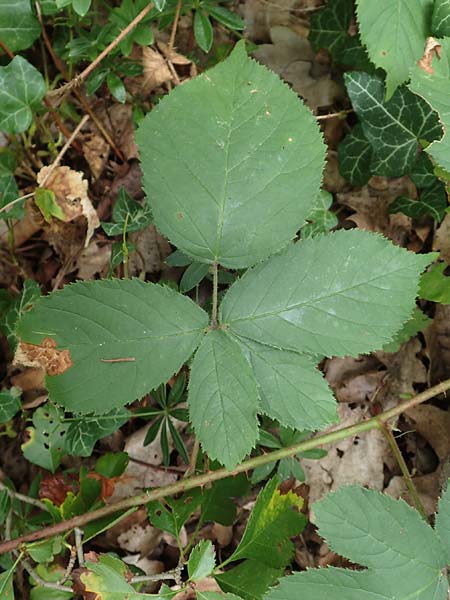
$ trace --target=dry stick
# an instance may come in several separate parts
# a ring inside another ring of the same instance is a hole
[[[140,23],[153,8],[153,4],[151,1],[120,33],[95,59],[95,60],[78,75],[70,81],[54,91],[58,93],[58,94],[69,91],[75,86],[81,84],[110,52]]]
[[[426,522],[427,518],[426,512],[410,473],[403,456],[399,448],[396,440],[389,426],[384,422],[380,422],[379,428],[385,437],[400,468],[411,498],[413,501],[416,508]]]
[[[9,488],[2,482],[0,482],[0,491],[6,491],[8,495],[11,499],[16,499],[23,502],[34,506],[49,513],[49,510],[46,504],[35,498],[30,497],[14,491]]]
[[[8,56],[11,60],[14,59],[15,55],[14,54],[2,40],[0,38],[0,47]]]
[[[357,435],[363,432],[379,428],[381,423],[385,423],[420,404],[440,394],[450,390],[450,378],[443,382],[428,389],[411,399],[368,420],[321,435],[299,443],[291,447],[278,449],[268,453],[248,459],[230,471],[225,468],[184,479],[169,485],[154,489],[145,493],[127,498],[115,503],[38,530],[0,544],[0,554],[12,551],[25,543],[47,538],[87,524],[95,520],[117,512],[145,504],[150,501],[161,499],[223,479],[287,457],[350,437]]]
[[[182,0],[178,0],[172,28],[170,37],[168,45],[169,54],[170,54],[174,47],[177,29],[181,11],[182,4]]]

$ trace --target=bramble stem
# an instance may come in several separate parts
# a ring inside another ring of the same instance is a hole
[[[12,551],[25,543],[47,538],[85,525],[102,517],[127,509],[145,504],[150,501],[157,500],[196,488],[255,468],[259,466],[293,456],[299,453],[354,436],[366,431],[380,428],[380,423],[386,423],[406,411],[438,395],[450,390],[450,378],[422,392],[413,398],[368,420],[308,439],[290,447],[281,448],[265,454],[251,458],[243,462],[230,471],[224,468],[187,478],[166,486],[160,487],[139,495],[127,498],[115,503],[32,532],[0,544],[0,554]]]
[[[420,498],[410,473],[403,456],[399,448],[396,440],[389,425],[384,422],[380,422],[379,428],[385,437],[400,468],[411,498],[416,508],[426,522],[427,520],[426,511]]]

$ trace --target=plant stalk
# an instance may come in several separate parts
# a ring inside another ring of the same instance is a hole
[[[214,262],[212,266],[213,282],[212,304],[211,321],[211,328],[216,330],[218,323],[217,319],[218,311],[218,263]]]
[[[380,423],[385,423],[420,404],[438,395],[450,390],[450,378],[422,392],[413,398],[372,418],[301,442],[290,447],[278,449],[268,453],[248,459],[235,467],[232,471],[223,468],[184,479],[169,485],[154,489],[144,493],[124,499],[118,502],[26,534],[0,544],[0,555],[11,551],[26,543],[47,538],[85,525],[102,517],[134,507],[145,504],[150,501],[157,500],[193,489],[255,468],[262,465],[296,455],[296,454],[360,434],[367,431],[380,428]]]

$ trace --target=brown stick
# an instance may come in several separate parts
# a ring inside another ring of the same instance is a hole
[[[420,404],[440,394],[450,390],[450,378],[419,394],[413,398],[368,420],[321,435],[299,443],[291,447],[283,448],[246,460],[234,469],[230,471],[225,468],[184,479],[169,485],[154,489],[142,494],[124,499],[118,502],[32,532],[0,544],[0,554],[12,551],[25,543],[43,539],[66,532],[77,527],[82,527],[88,523],[105,516],[144,504],[150,501],[157,500],[205,485],[255,468],[262,465],[295,455],[299,453],[354,436],[373,429],[379,429],[380,422],[385,423]]]

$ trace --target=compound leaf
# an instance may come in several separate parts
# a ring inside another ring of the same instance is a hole
[[[313,208],[320,186],[325,149],[319,129],[311,114],[294,93],[273,73],[246,56],[243,43],[239,43],[227,60],[186,84],[175,89],[146,116],[137,134],[144,176],[144,186],[151,203],[156,225],[176,246],[199,262],[218,262],[227,267],[240,268],[254,264],[287,244],[301,226]]]
[[[303,499],[291,491],[283,495],[278,488],[278,478],[274,477],[260,493],[249,519],[243,536],[237,548],[228,561],[233,561],[246,558],[255,560],[273,568],[284,567],[288,564],[295,548],[289,538],[301,532],[306,524],[306,519],[298,510],[302,508]]]
[[[195,355],[192,365],[188,397],[190,419],[204,449],[212,459],[216,459],[227,467],[231,469],[249,453],[255,444],[258,433],[258,425],[256,415],[258,407],[258,395],[256,382],[251,368],[237,342],[223,330],[216,329],[207,333]]]
[[[26,49],[32,45],[35,40],[39,37],[41,30],[38,20],[32,12],[30,0],[2,0],[0,15],[0,38],[12,52]]]
[[[261,411],[270,417],[277,420],[283,425],[300,430],[318,430],[323,428],[337,420],[336,401],[327,383],[309,356],[282,350],[240,338],[239,343],[248,354],[258,383]]]
[[[402,87],[397,90],[389,101],[384,102],[384,85],[382,79],[377,76],[361,72],[354,72],[345,74],[346,87],[355,111],[360,119],[364,135],[372,147],[373,153],[371,168],[373,173],[385,176],[399,176],[409,171],[416,160],[419,149],[419,140],[425,140],[430,142],[442,136],[442,128],[437,115],[421,97],[412,93],[407,87]]]
[[[426,39],[429,34],[429,24],[433,0],[380,0],[376,3],[371,0],[357,0],[357,15],[361,39],[367,50],[370,58],[375,65],[382,68],[386,71],[386,95],[389,99],[397,87],[406,81],[409,77],[410,70],[422,55]]]
[[[440,57],[434,56],[431,65],[432,73],[428,72],[417,66],[411,71],[411,82],[408,87],[414,92],[426,100],[432,108],[438,112],[443,127],[444,133],[443,137],[439,140],[435,141],[426,148],[426,152],[442,167],[449,172],[450,168],[450,137],[449,133],[450,127],[450,99],[448,93],[448,83],[450,75],[450,38],[445,38],[440,41],[441,46]]]
[[[16,56],[8,65],[0,68],[0,130],[11,134],[24,132],[31,125],[33,110],[38,108],[45,94],[46,90],[44,79],[39,71],[26,60],[20,56]]]
[[[32,310],[23,315],[18,330],[23,341],[36,345],[46,338],[56,341],[58,349],[68,349],[73,364],[64,373],[47,377],[47,387],[52,400],[75,412],[101,414],[134,401],[170,378],[190,356],[200,341],[208,321],[208,315],[188,298],[180,295],[170,288],[133,279],[89,282],[79,282],[65,287],[60,291],[36,301]]]
[[[420,275],[434,255],[417,255],[395,246],[381,236],[359,230],[341,231],[293,244],[285,251],[247,271],[243,277],[231,286],[221,305],[221,320],[235,334],[271,346],[294,351],[322,355],[354,355],[378,349],[391,340],[394,332],[399,330],[412,313]]]

